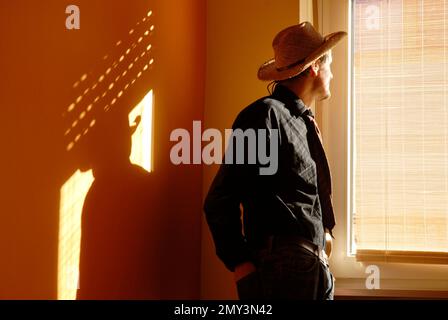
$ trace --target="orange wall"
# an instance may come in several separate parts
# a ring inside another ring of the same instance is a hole
[[[257,71],[259,66],[273,55],[271,43],[276,33],[283,28],[298,22],[299,12],[299,0],[285,0],[281,1],[269,0],[230,0],[226,1],[207,1],[207,60],[205,112],[205,127],[216,128],[223,132],[225,128],[231,128],[232,123],[238,113],[247,105],[256,99],[267,94],[266,83],[257,80]],[[226,270],[220,260],[216,257],[208,228],[203,220],[203,229],[201,276],[202,276],[201,297],[207,299],[227,299],[236,298],[236,292],[232,274]],[[204,166],[203,191],[205,195],[219,166]]]
[[[150,243],[147,248],[131,248],[142,253],[139,263],[147,265],[147,282],[140,287],[145,298],[198,298],[200,294],[200,264],[202,171],[200,166],[173,166],[169,159],[170,142],[169,135],[174,128],[191,128],[192,120],[201,120],[203,116],[205,69],[205,0],[165,0],[131,1],[81,0],[75,1],[81,10],[81,28],[78,32],[65,30],[65,9],[71,2],[56,0],[37,1],[36,0],[2,1],[0,13],[1,49],[0,69],[2,74],[0,89],[2,172],[0,211],[0,298],[53,299],[57,298],[57,273],[59,210],[59,194],[61,187],[74,172],[81,167],[88,169],[89,150],[82,146],[89,144],[97,152],[104,145],[87,134],[71,152],[66,151],[67,142],[75,136],[64,137],[64,133],[73,121],[73,115],[86,108],[87,95],[68,116],[62,117],[69,106],[81,93],[84,84],[92,85],[96,80],[123,52],[124,47],[137,41],[137,31],[131,36],[128,32],[149,10],[153,11],[154,34],[144,40],[151,42],[154,65],[129,88],[106,116],[103,109],[107,102],[97,102],[88,117],[103,123],[112,135],[107,137],[110,145],[121,142],[123,134],[118,124],[149,90],[153,89],[155,94],[154,143],[154,172],[147,177],[146,188],[134,190],[141,202],[140,208],[147,208],[146,217],[149,222],[146,238]],[[110,96],[118,93],[142,60],[111,91]],[[72,86],[84,73],[88,78],[77,89]],[[123,193],[123,201],[134,199]],[[101,156],[108,158],[107,150]],[[123,44],[115,46],[120,39]],[[127,66],[120,65],[120,71]]]

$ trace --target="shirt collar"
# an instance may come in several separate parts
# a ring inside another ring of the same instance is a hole
[[[278,84],[275,88],[272,94],[272,98],[273,97],[280,101],[284,103],[286,108],[287,108],[294,114],[301,116],[308,115],[314,117],[314,116],[310,108],[306,106],[302,100],[293,92],[285,86]]]

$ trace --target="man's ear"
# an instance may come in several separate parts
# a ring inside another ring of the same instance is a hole
[[[316,61],[312,63],[310,67],[310,74],[314,76],[317,76],[320,68],[319,63]]]

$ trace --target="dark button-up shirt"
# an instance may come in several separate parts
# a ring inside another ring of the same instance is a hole
[[[306,105],[292,92],[284,86],[277,85],[272,95],[260,99],[247,107],[237,116],[232,129],[257,129],[278,129],[278,171],[273,175],[259,175],[260,164],[237,164],[223,163],[220,168],[210,188],[204,204],[206,219],[213,237],[217,255],[231,272],[236,266],[244,261],[251,261],[253,249],[263,243],[269,235],[292,234],[301,236],[322,247],[325,243],[321,209],[318,193],[316,165],[310,154],[308,130],[303,116],[310,112]],[[240,204],[244,210],[242,226]]]

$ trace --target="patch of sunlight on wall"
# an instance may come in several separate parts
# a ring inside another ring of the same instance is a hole
[[[130,159],[131,162],[142,167],[150,173],[152,170],[152,157],[153,113],[153,102],[154,98],[153,91],[152,89],[144,98],[129,114],[129,123],[131,127],[139,124],[132,136],[132,147]],[[136,120],[140,118],[140,121]]]
[[[60,190],[59,236],[58,259],[58,300],[69,300],[76,299],[76,294],[78,287],[81,232],[81,215],[85,197],[94,179],[93,175],[91,170],[84,172],[77,170],[67,181]]]

